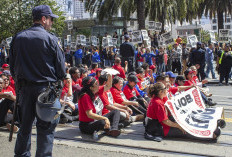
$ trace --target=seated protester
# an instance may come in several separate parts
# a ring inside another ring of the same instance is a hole
[[[2,68],[0,72],[1,75],[5,70],[7,70],[9,71],[10,69],[9,64],[4,64],[3,63]]]
[[[96,71],[98,68],[98,63],[92,63],[92,67],[91,65],[92,68],[90,73],[89,76],[94,76],[92,77],[96,76]]]
[[[155,73],[157,73],[157,69],[155,65],[151,65],[149,68],[151,71],[152,75],[154,79],[154,83],[156,83],[156,77],[159,76]]]
[[[84,78],[88,76],[88,71],[84,68],[80,68],[79,71],[80,71],[80,75],[79,82],[81,87],[83,87],[82,84],[83,77]]]
[[[83,87],[78,95],[78,99],[79,119],[80,123],[79,124],[80,132],[88,134],[92,134],[96,131],[103,130],[105,130],[107,134],[111,136],[116,137],[120,135],[120,131],[118,128],[118,126],[120,118],[120,113],[118,110],[114,110],[103,116],[102,117],[103,104],[98,96],[99,93],[104,93],[102,92],[107,91],[111,88],[110,82],[104,86],[99,87],[99,85],[95,78],[87,76],[83,80],[82,85]],[[111,77],[109,73],[107,77]]]
[[[126,79],[125,71],[126,72],[127,72],[128,63],[129,62],[125,61],[125,70],[124,69],[121,65],[121,59],[118,57],[116,57],[115,60],[115,65],[111,67],[114,69],[118,71],[120,73],[116,76],[118,76],[124,79],[125,81]]]
[[[77,94],[80,92],[81,88],[80,83],[81,85],[80,74],[79,69],[76,67],[72,67],[71,69],[70,67],[69,74],[71,75],[72,83],[73,99],[73,103],[75,103],[76,105],[77,101]]]
[[[169,72],[165,72],[167,73],[165,74],[169,76],[169,80],[172,88],[173,87],[174,87],[176,76],[172,71],[167,71]]]
[[[145,80],[149,80],[150,82],[148,83],[154,83],[154,79],[152,73],[152,72],[149,68],[149,64],[145,63],[144,62],[142,66],[141,66],[144,70],[145,76]]]
[[[125,110],[129,110],[131,109],[127,107],[129,106],[133,105],[131,106],[139,107],[139,103],[135,101],[131,101],[127,100],[127,99],[122,91],[123,83],[123,79],[117,76],[116,75],[113,79],[112,84],[112,88],[110,90],[114,100],[117,104],[119,104],[123,105]],[[138,121],[144,118],[144,116],[140,114],[132,117],[133,118],[132,121]],[[131,112],[130,110],[129,113]]]
[[[64,87],[63,87],[60,100],[61,104],[66,105],[64,112],[61,115],[60,119],[60,123],[65,123],[69,121],[70,122],[71,122],[78,119],[78,108],[77,104],[74,104],[73,101],[72,83],[72,82],[70,74],[66,74],[66,78],[64,80]]]
[[[137,75],[136,75],[139,81],[137,84],[139,87],[139,89],[144,91],[144,89],[145,91],[148,85],[147,80],[144,79],[145,75],[143,68],[139,67],[136,69],[136,71]]]
[[[96,74],[95,78],[98,82],[99,80],[100,75],[101,76],[102,69],[101,68],[97,68],[96,70]]]
[[[10,80],[10,85],[15,91],[15,83],[12,76],[11,75],[10,71],[9,70],[5,70],[1,73],[4,75],[8,76]]]
[[[15,91],[10,85],[10,80],[8,76],[4,74],[1,74],[1,78],[2,78],[4,82],[2,92],[5,93],[9,93],[15,95],[16,95]]]
[[[193,73],[195,72],[191,71],[193,70],[187,69],[184,73],[186,80],[184,86],[188,86],[195,85],[196,87],[196,84],[194,80],[193,79],[194,74]],[[207,99],[205,95],[200,91],[202,97],[205,103],[206,104],[210,106],[214,106],[218,103],[212,102],[212,99]]]
[[[168,91],[167,95],[168,96],[164,98],[164,102],[168,101],[167,100],[172,98],[173,96],[174,95],[178,92],[183,91],[190,88],[194,87],[194,85],[184,86],[171,87],[169,81],[169,76],[162,74],[158,76],[156,80],[157,83],[160,82],[164,84]]]
[[[203,87],[201,86],[205,84],[209,82],[206,80],[202,80],[202,82],[199,81],[197,74],[197,70],[196,66],[191,66],[190,68],[193,72],[194,75],[193,78],[194,81],[197,86],[201,87]]]
[[[128,84],[124,87],[123,92],[127,99],[128,100],[133,101],[137,101],[139,103],[139,107],[130,106],[134,113],[146,115],[147,102],[138,92],[135,87],[138,82],[139,82],[138,78],[134,75],[129,75],[128,78]]]
[[[175,80],[175,82],[174,87],[183,86],[184,86],[185,81],[185,77],[181,75],[178,75]]]
[[[149,88],[149,94],[152,98],[147,111],[147,117],[145,121],[145,133],[144,135],[146,139],[152,140],[160,142],[163,138],[164,137],[180,137],[197,138],[185,132],[185,130],[177,123],[172,120],[167,114],[167,109],[164,105],[165,103],[163,100],[167,93],[167,90],[164,84],[160,83],[156,83],[155,85],[151,85]],[[213,139],[217,139],[218,136],[219,138],[220,132],[220,128],[216,128],[214,132]],[[208,140],[210,139],[205,139]]]
[[[123,126],[127,126],[131,123],[129,123],[129,119],[131,119],[132,110],[129,108],[117,103],[115,103],[114,99],[113,101],[113,97],[110,91],[111,90],[107,90],[102,93],[99,93],[99,96],[101,100],[103,103],[104,109],[103,107],[102,115],[104,115],[110,112],[111,111],[115,110],[119,110],[120,112],[120,122],[125,125]],[[108,77],[108,75],[104,74],[99,77],[99,83],[100,87],[105,85],[107,84],[111,84],[112,87],[112,77]],[[125,119],[128,122],[124,123]]]
[[[9,92],[5,92],[5,93],[3,92],[4,82],[2,78],[0,76],[0,126],[5,126],[5,124],[10,131],[10,128],[11,126],[8,122],[6,125],[5,118],[6,116],[9,109],[13,114],[13,112],[16,99],[16,96]],[[18,131],[18,128],[15,124],[14,127],[13,131],[16,132]]]

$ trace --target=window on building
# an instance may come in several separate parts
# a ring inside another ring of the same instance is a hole
[[[213,30],[217,30],[217,26],[213,26]]]
[[[230,18],[226,18],[226,22],[229,23],[231,22],[231,19]]]
[[[227,28],[225,29],[230,29],[232,27],[229,25],[224,26]]]
[[[213,18],[212,23],[217,23],[217,21],[218,20],[214,19]]]

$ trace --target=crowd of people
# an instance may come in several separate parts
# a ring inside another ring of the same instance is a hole
[[[208,78],[211,71],[212,79],[216,79],[215,71],[213,63],[217,63],[216,69],[220,75],[219,84],[220,86],[225,78],[226,85],[229,85],[228,81],[231,77],[232,58],[231,45],[226,44],[221,48],[216,44],[208,44],[208,47],[203,43],[198,42],[196,48],[188,49],[179,36],[171,49],[169,49],[162,45],[158,46],[156,41],[152,40],[153,47],[147,47],[143,44],[139,44],[136,49],[131,43],[129,35],[125,34],[125,42],[118,47],[109,47],[105,48],[101,51],[96,47],[86,48],[80,45],[75,52],[71,52],[68,47],[65,51],[65,56],[66,60],[65,65],[67,74],[63,82],[64,84],[60,99],[61,104],[65,105],[65,110],[61,115],[59,123],[67,123],[79,120],[79,128],[82,133],[93,134],[100,130],[104,130],[106,134],[115,137],[120,136],[120,129],[126,127],[136,121],[143,121],[147,118],[144,123],[145,129],[145,138],[157,141],[161,141],[165,136],[170,137],[189,136],[175,121],[164,105],[167,100],[178,92],[185,91],[191,88],[198,86],[203,100],[209,106],[215,106],[216,104],[210,97],[213,95],[203,88],[209,82],[204,78]],[[6,115],[12,113],[14,104],[16,100],[14,81],[11,76],[9,69],[9,65],[5,63],[2,66],[2,70],[0,80],[0,126],[5,125],[10,128],[9,120],[6,119]],[[114,69],[118,71],[117,76],[113,76],[104,70],[109,68]],[[220,129],[216,128],[214,135],[215,140],[220,134]],[[15,126],[14,131],[18,132],[18,127]]]

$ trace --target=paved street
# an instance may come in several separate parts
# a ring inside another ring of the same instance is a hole
[[[199,141],[176,139],[167,139],[159,143],[158,142],[148,141],[143,138],[144,129],[141,122],[139,123],[135,123],[131,126],[124,130],[121,135],[117,139],[105,136],[101,138],[97,141],[94,141],[91,136],[83,135],[80,133],[77,124],[59,125],[56,132],[56,138],[54,148],[54,157],[65,156],[69,157],[76,156],[117,156],[121,157],[126,156],[128,157],[133,156],[178,156],[188,156],[186,155],[195,156],[231,156],[232,152],[232,110],[232,90],[231,86],[218,86],[214,84],[209,86],[210,90],[213,94],[212,98],[218,103],[218,106],[223,106],[225,110],[225,116],[227,123],[226,129],[223,129],[222,134],[219,139],[217,143],[211,143]],[[8,132],[4,128],[0,128],[0,142],[2,143],[0,148],[1,156],[13,156],[13,151],[15,139],[11,144],[7,140]],[[32,154],[36,153],[35,152],[35,129],[33,129],[32,148]]]

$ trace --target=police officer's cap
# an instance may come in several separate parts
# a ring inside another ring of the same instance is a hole
[[[52,13],[52,12],[51,8],[47,5],[38,5],[40,6],[36,6],[32,11],[33,18],[34,17],[36,17],[49,16],[53,18],[58,18],[59,16]]]

